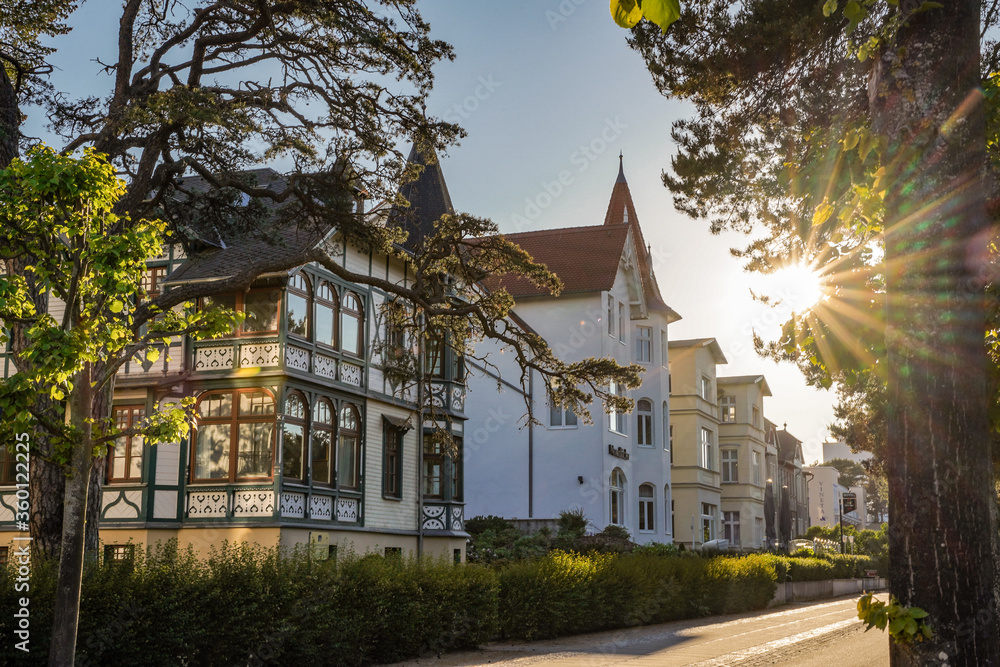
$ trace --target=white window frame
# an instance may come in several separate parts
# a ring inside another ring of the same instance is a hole
[[[752,418],[754,427],[760,428],[760,411],[755,405],[752,409]]]
[[[640,399],[636,401],[636,446],[649,447],[654,447],[654,440],[653,417],[654,413],[652,400],[647,399]],[[648,404],[650,410],[641,410],[642,403]]]
[[[655,487],[649,483],[644,483],[639,486],[639,513],[637,525],[638,532],[643,533],[654,533],[656,528],[655,511]],[[648,492],[648,496],[643,495],[644,491]]]
[[[664,531],[666,535],[672,535],[673,533],[674,509],[670,486],[669,484],[664,486],[664,498],[665,520]]]
[[[763,486],[761,462],[761,452],[754,450],[751,453],[751,475],[753,484],[757,486]]]
[[[668,355],[668,340],[667,331],[661,328],[660,333],[660,340],[661,366],[664,368],[669,368]]]
[[[635,326],[636,333],[635,356],[637,362],[651,364],[653,360],[652,357],[652,328],[647,326]]]
[[[741,546],[740,523],[740,515],[739,511],[724,511],[722,523],[723,527],[723,538],[729,540],[731,546]]]
[[[733,395],[724,395],[720,400],[720,418],[722,422],[733,423],[737,422],[736,415],[736,397]]]
[[[609,292],[607,299],[607,309],[608,331],[608,336],[614,337],[614,314],[615,310],[614,307],[615,301],[613,296]]]
[[[715,403],[711,396],[712,392],[712,385],[710,377],[706,375],[701,375],[700,394],[703,399],[711,403]]]
[[[730,448],[724,449],[720,448],[721,479],[722,483],[739,483],[739,450]]]
[[[625,302],[618,302],[618,336],[620,344],[625,344],[625,319]]]
[[[627,414],[616,410],[612,410],[609,414],[609,430],[620,435],[627,435]],[[625,396],[624,389],[621,385],[611,382],[609,385],[609,393],[618,396]]]
[[[701,503],[702,508],[701,521],[701,528],[700,535],[702,538],[702,543],[708,542],[716,539],[717,531],[716,520],[717,506],[707,503]]]
[[[701,429],[702,467],[711,470],[715,470],[714,466],[713,453],[712,449],[713,445],[713,434],[710,429],[703,427]]]
[[[625,525],[627,479],[620,468],[615,468],[612,472],[609,481],[609,523],[616,525]]]
[[[548,427],[550,430],[563,429],[574,429],[578,428],[578,421],[576,415],[570,410],[555,406],[550,403],[549,408],[549,422]],[[556,416],[558,414],[558,423],[554,423],[557,421]]]
[[[764,518],[759,517],[754,517],[754,533],[755,543],[758,547],[764,545],[765,525]]]

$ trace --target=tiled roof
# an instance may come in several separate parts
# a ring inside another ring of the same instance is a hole
[[[787,431],[787,429],[775,430],[778,448],[778,458],[781,463],[789,463],[793,462],[796,454],[797,448],[801,445],[801,441]]]
[[[428,236],[433,233],[433,223],[445,214],[454,214],[454,209],[439,161],[435,159],[433,164],[427,164],[428,160],[420,153],[414,145],[408,158],[408,163],[426,165],[417,180],[402,185],[398,193],[409,202],[410,206],[406,208],[397,208],[392,211],[388,223],[400,227],[409,233],[404,246],[411,251]]]
[[[670,310],[661,296],[655,276],[652,270],[648,247],[644,239],[623,169],[623,164],[620,155],[620,167],[618,176],[614,185],[605,218],[604,224],[608,226],[615,226],[628,225],[632,229],[638,257],[639,270],[648,306],[653,309],[664,310]]]
[[[543,264],[560,278],[564,286],[562,294],[572,293],[606,291],[613,286],[628,233],[628,227],[609,228],[602,226],[587,226],[544,230],[505,235],[507,239],[519,246],[531,255],[536,262]],[[549,294],[522,277],[508,275],[484,280],[487,288],[493,290],[502,286],[514,297],[540,296]]]

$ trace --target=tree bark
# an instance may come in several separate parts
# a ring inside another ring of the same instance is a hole
[[[0,169],[5,169],[18,154],[18,141],[21,116],[16,91],[6,71],[0,61]]]
[[[906,644],[891,641],[890,656],[892,665],[1000,665],[1000,647],[993,580],[996,539],[988,410],[987,358],[984,351],[986,242],[989,235],[981,170],[985,160],[985,126],[980,82],[979,3],[963,0],[912,16],[879,58],[870,86],[873,129],[891,142],[883,161],[887,168],[885,260],[886,266],[888,374],[887,469],[892,517],[889,523],[890,591],[903,605],[923,607],[935,634],[931,640]],[[903,0],[899,11],[915,10],[920,0]]]
[[[70,474],[66,477],[65,488],[62,546],[53,614],[54,622],[49,655],[49,667],[70,667],[74,665],[85,550],[87,501],[93,457],[92,425],[88,422],[92,414],[91,366],[87,362],[71,395],[71,422],[82,434],[80,443],[73,447]]]

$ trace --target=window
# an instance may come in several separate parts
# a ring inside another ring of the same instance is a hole
[[[615,332],[614,323],[614,300],[613,296],[609,294],[607,298],[607,318],[608,334],[613,337]]]
[[[740,546],[741,542],[740,533],[740,519],[738,511],[725,511],[723,514],[723,538],[729,541],[731,546]]]
[[[721,408],[721,421],[726,422],[736,422],[736,396],[726,395],[721,398],[720,404]]]
[[[308,278],[301,272],[291,278],[288,285],[286,299],[287,321],[287,328],[290,335],[308,339],[310,334],[309,327],[311,308],[311,288]]]
[[[304,397],[297,393],[290,393],[286,399],[282,432],[282,474],[285,479],[298,480],[305,480],[305,464],[304,447],[306,440],[306,424],[307,406]]]
[[[243,305],[242,309],[246,316],[242,326],[243,334],[250,334],[277,333],[279,324],[278,318],[280,299],[280,291],[276,289],[252,289],[242,296]]]
[[[664,368],[669,368],[668,359],[668,338],[666,330],[660,329],[660,338],[661,366]]]
[[[674,427],[672,423],[669,426],[669,459],[671,464],[673,464],[673,431]]]
[[[444,379],[444,360],[446,348],[443,334],[438,333],[426,339],[425,344],[425,348],[424,373],[430,377]]]
[[[359,297],[352,292],[348,292],[343,296],[341,315],[341,348],[343,352],[356,356],[361,356],[362,346],[361,338],[364,332],[363,321],[363,311]]]
[[[438,439],[425,438],[424,443],[423,469],[424,495],[428,497],[437,498],[443,497],[442,485],[443,479],[443,445]]]
[[[135,548],[133,544],[119,544],[117,545],[106,545],[104,548],[104,559],[106,565],[112,565],[131,566],[134,559],[134,550]]]
[[[760,412],[757,407],[753,407],[752,412],[752,418],[753,426],[760,428]]]
[[[636,403],[637,409],[636,419],[637,425],[637,444],[641,446],[653,446],[653,432],[652,428],[653,418],[651,401],[645,399],[641,399]]]
[[[762,478],[761,459],[760,452],[756,451],[751,451],[751,472],[753,485],[754,484],[758,486],[763,486]]]
[[[754,520],[754,544],[761,547],[764,543],[764,535],[765,523],[763,518],[757,517]]]
[[[233,331],[230,335],[257,335],[277,333],[279,324],[279,310],[281,299],[281,291],[273,288],[252,289],[245,293],[213,295],[202,299],[202,308],[217,307],[222,307],[246,314],[241,326]]]
[[[168,271],[168,267],[164,266],[147,268],[142,277],[141,286],[149,300],[159,296],[162,290],[162,283],[166,278]]]
[[[624,474],[620,468],[615,468],[610,477],[610,523],[618,525],[624,525],[625,521],[625,499],[626,479]]]
[[[626,321],[625,312],[625,304],[620,302],[618,305],[618,338],[621,343],[625,343],[625,325]]]
[[[666,521],[665,522],[665,533],[669,535],[673,535],[673,502],[671,496],[669,484],[664,486],[664,504]]]
[[[701,428],[702,460],[702,467],[706,468],[710,470],[715,470],[714,466],[712,446],[712,432],[706,428]]]
[[[139,482],[142,478],[142,465],[144,440],[141,435],[119,436],[109,449],[108,472],[108,482]],[[141,406],[115,406],[114,411],[116,429],[123,431],[139,427],[145,416],[145,408]]]
[[[669,411],[667,401],[662,401],[662,428],[661,430],[664,450],[672,450],[672,426],[669,422]]]
[[[738,450],[732,449],[720,450],[722,470],[722,483],[739,483],[738,468]]]
[[[639,515],[638,530],[641,532],[655,532],[654,499],[654,487],[650,484],[641,484],[638,489],[639,497]]]
[[[644,326],[636,326],[636,347],[635,354],[637,362],[652,363],[652,328]]]
[[[311,447],[312,479],[313,483],[328,485],[332,483],[332,471],[331,458],[333,438],[333,417],[335,413],[330,402],[321,398],[316,401],[313,408],[313,416],[311,434]]]
[[[385,424],[383,428],[383,496],[391,498],[402,498],[401,484],[402,480],[402,443],[404,430],[389,424]]]
[[[712,396],[711,387],[712,387],[710,378],[703,375],[701,379],[700,390],[700,396],[705,400],[714,403]]]
[[[316,307],[315,336],[316,342],[335,348],[337,344],[336,327],[338,304],[336,293],[331,283],[325,281],[320,283],[316,295]]]
[[[627,434],[627,421],[625,413],[616,410],[612,410],[609,415],[610,430],[623,435]],[[609,391],[612,395],[624,397],[624,388],[612,381],[609,385]]]
[[[706,503],[702,503],[702,541],[707,542],[716,539],[716,506]]]
[[[355,490],[359,487],[360,445],[359,425],[360,421],[357,409],[352,404],[345,404],[340,411],[339,425],[337,437],[338,442],[337,455],[337,471],[338,487]]]
[[[550,404],[550,428],[575,428],[578,424],[576,415],[571,410],[562,408],[556,405]]]
[[[675,501],[672,499],[669,500],[670,518],[670,533],[675,535]]]
[[[212,391],[202,396],[198,403],[198,422],[192,469],[192,481],[202,481],[270,478],[273,459],[273,443],[275,420],[275,402],[269,391],[261,389],[241,389],[232,391]]]
[[[15,453],[10,447],[5,444],[0,444],[0,486],[13,485],[16,483],[16,458]]]

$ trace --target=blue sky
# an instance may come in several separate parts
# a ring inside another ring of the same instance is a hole
[[[807,464],[821,457],[821,444],[832,416],[833,393],[806,387],[797,369],[758,358],[752,350],[751,331],[774,338],[784,317],[752,301],[749,288],[761,289],[761,278],[744,273],[728,248],[743,245],[747,238],[736,234],[711,235],[706,224],[676,212],[660,177],[676,150],[670,138],[670,123],[692,112],[688,104],[663,98],[656,90],[640,56],[626,46],[627,33],[612,22],[606,0],[422,0],[417,4],[432,27],[432,36],[452,43],[456,61],[439,64],[427,111],[463,125],[469,135],[442,158],[442,166],[456,209],[495,220],[502,232],[601,224],[618,168],[619,150],[624,154],[625,171],[646,240],[652,246],[655,270],[665,299],[684,318],[669,329],[671,338],[717,337],[730,363],[718,369],[724,375],[764,373],[775,396],[765,401],[765,415],[803,440]],[[106,90],[109,82],[94,59],[113,62],[118,5],[90,2],[73,18],[74,32],[56,42],[60,49],[54,81],[58,88],[79,93]],[[29,127],[42,134],[36,117]]]

